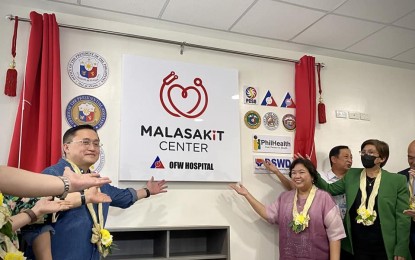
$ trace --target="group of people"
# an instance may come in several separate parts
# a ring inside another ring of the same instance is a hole
[[[410,167],[398,174],[389,172],[383,169],[389,157],[389,145],[382,141],[371,139],[362,143],[360,153],[363,168],[351,168],[353,159],[350,149],[346,146],[336,146],[329,153],[331,168],[329,172],[322,174],[317,173],[315,166],[307,159],[300,156],[293,161],[289,169],[289,180],[276,167],[269,162],[263,162],[266,168],[277,175],[283,185],[288,191],[282,193],[275,202],[266,206],[254,198],[242,184],[234,184],[230,185],[237,193],[245,197],[255,211],[263,218],[272,224],[279,224],[279,243],[280,259],[288,260],[301,259],[317,259],[399,260],[415,258],[415,209],[414,195],[415,159],[415,141],[411,142],[408,148],[408,162]]]
[[[27,259],[48,260],[54,259],[65,260],[85,259],[98,260],[109,253],[112,237],[105,227],[109,206],[128,208],[138,200],[162,193],[167,191],[166,180],[155,181],[152,177],[147,183],[145,187],[137,190],[132,188],[121,189],[109,184],[110,180],[105,177],[98,178],[99,174],[91,172],[90,168],[99,158],[101,143],[96,131],[91,125],[81,125],[68,129],[63,136],[63,156],[58,163],[49,167],[42,172],[45,174],[35,174],[22,170],[6,167],[0,168],[0,173],[14,178],[7,179],[0,175],[0,191],[6,194],[17,196],[20,198],[10,197],[5,199],[5,204],[17,212],[11,218],[14,230],[21,228],[21,234],[28,246],[26,253]],[[59,195],[60,200],[51,200],[51,198],[38,198],[38,196],[55,196]],[[44,214],[56,213],[45,218]],[[62,194],[62,183],[65,191]]]
[[[329,153],[331,168],[329,172],[319,174],[311,161],[301,156],[297,157],[289,167],[289,180],[270,162],[264,161],[265,168],[276,174],[287,191],[282,193],[273,204],[265,205],[255,199],[245,186],[238,184],[230,185],[237,193],[245,197],[254,210],[269,223],[279,225],[279,243],[280,259],[288,260],[301,259],[321,259],[396,260],[411,259],[411,253],[415,258],[415,200],[413,202],[415,170],[415,141],[411,142],[408,148],[408,158],[409,168],[395,174],[382,169],[389,157],[389,146],[383,141],[371,139],[362,143],[360,152],[363,168],[351,168],[353,161],[352,154],[348,146],[336,146]],[[69,129],[63,136],[63,149],[64,157],[56,164],[45,169],[42,174],[34,174],[30,172],[0,165],[0,192],[18,197],[5,197],[5,204],[13,209],[13,214],[10,218],[13,231],[20,229],[29,249],[27,253],[28,259],[47,260],[91,259],[96,260],[108,254],[109,248],[104,239],[112,239],[105,227],[109,206],[128,208],[140,199],[166,192],[166,180],[156,181],[151,177],[144,188],[136,190],[132,188],[121,189],[111,185],[109,179],[91,171],[90,168],[99,158],[101,143],[96,131],[91,125],[81,125]],[[4,258],[5,253],[0,245],[0,257]],[[8,241],[5,234],[1,233],[0,238]],[[56,196],[59,200],[46,196]]]

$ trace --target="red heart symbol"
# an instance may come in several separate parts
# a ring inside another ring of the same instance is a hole
[[[163,107],[169,114],[173,116],[178,117],[182,116],[188,118],[196,118],[203,114],[207,108],[208,102],[208,95],[206,90],[200,78],[194,78],[194,86],[184,87],[178,84],[169,85],[173,83],[176,79],[177,81],[178,77],[173,70],[172,72],[165,77],[162,84],[160,91],[160,101]],[[165,93],[169,101],[170,108],[164,103]],[[197,110],[203,100],[203,106],[199,111]],[[168,87],[167,93],[163,92],[165,91],[165,87]],[[195,102],[193,106],[192,102]],[[175,105],[175,100],[177,102]],[[179,104],[181,108],[178,107]]]
[[[170,104],[174,109],[176,112],[185,117],[190,117],[193,112],[197,109],[200,103],[201,99],[201,94],[199,90],[195,87],[194,86],[190,86],[185,88],[182,86],[178,84],[174,84],[168,88],[167,94]],[[197,96],[197,100],[195,104],[189,111],[185,112],[178,108],[172,99],[172,91],[176,88],[180,90],[181,90],[181,97],[186,100],[189,96],[189,91],[193,91],[195,92]]]

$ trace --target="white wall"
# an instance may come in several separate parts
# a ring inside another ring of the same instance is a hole
[[[121,62],[123,53],[238,69],[240,87],[247,85],[258,86],[261,90],[270,89],[277,98],[278,104],[287,90],[294,94],[294,64],[264,60],[186,48],[183,56],[179,52],[179,47],[157,43],[66,29],[61,29],[62,105],[63,114],[67,104],[74,96],[85,94],[96,96],[105,104],[108,114],[107,122],[99,131],[106,156],[105,166],[102,173],[109,176],[118,187],[142,187],[145,183],[135,182],[118,182],[120,115]],[[406,148],[410,140],[414,139],[415,113],[412,98],[415,94],[415,71],[320,56],[316,56],[316,60],[327,65],[322,71],[322,84],[326,106],[328,123],[323,125],[317,125],[315,141],[320,170],[328,169],[327,154],[332,146],[341,144],[350,145],[355,159],[354,166],[361,166],[358,151],[362,142],[369,138],[378,138],[390,144],[391,156],[385,168],[394,172],[406,167]],[[111,209],[107,227],[136,227],[202,225],[229,225],[231,229],[231,259],[278,259],[278,231],[258,217],[244,200],[229,189],[226,183],[169,183],[169,190],[167,194],[140,201],[127,210]],[[304,54],[289,51],[263,47],[190,34],[130,25],[57,13],[58,22],[132,33],[192,43],[295,59],[299,59]],[[252,158],[251,133],[272,134],[262,127],[256,131],[248,129],[243,123],[242,118],[246,111],[254,109],[262,113],[269,111],[265,107],[241,105],[241,139],[242,177],[243,182],[257,198],[265,203],[271,203],[283,189],[273,176],[252,174]],[[110,71],[108,81],[100,88],[89,90],[78,87],[67,77],[66,64],[74,53],[89,50],[99,53],[109,64]],[[0,164],[6,164],[18,99],[0,95]],[[0,85],[2,88],[9,60],[13,23],[0,19]],[[30,25],[22,22],[19,26],[17,61],[19,75],[18,94],[20,92]],[[337,109],[370,113],[371,121],[336,119],[333,112]],[[29,9],[1,3],[0,8],[0,17],[10,13],[23,17],[29,17]],[[277,115],[282,116],[288,109],[276,108]],[[281,127],[273,133],[287,135],[286,131]],[[69,127],[62,113],[64,131]]]

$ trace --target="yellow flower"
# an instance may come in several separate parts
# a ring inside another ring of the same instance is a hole
[[[364,207],[359,207],[357,211],[358,215],[356,218],[357,223],[361,223],[366,226],[372,225],[376,219],[377,215],[376,211],[372,210],[374,211],[369,210]]]
[[[0,205],[4,204],[3,203],[4,197],[2,193],[0,193]]]
[[[5,257],[4,260],[22,260],[26,258],[23,256],[23,252],[17,251],[19,252],[8,252]]]
[[[101,229],[100,232],[101,236],[101,240],[102,244],[106,247],[110,247],[112,243],[112,236],[108,230],[106,229]]]

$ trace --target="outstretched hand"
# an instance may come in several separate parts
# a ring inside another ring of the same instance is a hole
[[[85,191],[85,195],[86,203],[96,203],[94,204],[101,203],[107,203],[112,201],[110,197],[108,195],[98,191],[98,187],[92,187],[86,190]]]
[[[414,220],[415,216],[415,210],[409,209],[408,210],[404,210],[403,212],[404,214],[409,216],[413,218]]]
[[[70,201],[62,200],[53,200],[53,197],[45,197],[43,198],[42,198],[36,202],[35,206],[33,206],[32,210],[37,213],[36,216],[41,216],[47,214],[54,213],[60,211],[68,210],[72,204],[71,203]]]
[[[240,182],[238,186],[238,184],[229,184],[229,186],[233,189],[239,194],[243,196],[247,196],[249,193],[249,192]]]
[[[168,185],[167,187],[166,182],[164,179],[160,181],[154,181],[154,177],[150,177],[152,178],[147,182],[146,186],[148,190],[149,190],[151,195],[155,195],[160,193],[164,193],[167,192]]]
[[[294,153],[294,159],[302,158],[303,159],[311,160],[311,159],[310,155],[306,154],[305,157],[300,153],[296,153],[295,155]]]
[[[67,177],[70,181],[70,187],[69,192],[73,192],[83,190],[94,186],[98,186],[99,187],[105,184],[111,183],[111,180],[107,177],[100,177],[99,173],[83,174],[77,174],[72,171],[71,171],[69,167],[65,167],[65,170],[63,176]]]
[[[262,162],[264,163],[263,164],[268,171],[275,173],[279,171],[279,170],[271,161],[267,160],[266,160]]]

